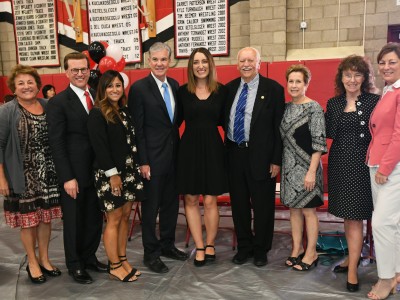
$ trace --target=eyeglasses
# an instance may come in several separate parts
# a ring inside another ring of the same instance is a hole
[[[89,68],[72,68],[74,69],[70,69],[70,72],[74,75],[78,75],[80,70],[82,74],[85,75],[89,70]]]
[[[348,73],[344,73],[343,76],[346,80],[351,80],[353,78],[356,80],[361,80],[363,78],[363,74],[357,73],[353,75],[353,74]]]

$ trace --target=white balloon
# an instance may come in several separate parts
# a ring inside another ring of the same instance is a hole
[[[129,85],[129,77],[127,76],[128,75],[122,72],[120,72],[121,77],[122,75],[124,87],[126,89]]]
[[[106,52],[106,56],[110,56],[111,57],[117,62],[122,58],[123,54],[123,52],[119,45],[113,44],[111,44],[107,47]]]

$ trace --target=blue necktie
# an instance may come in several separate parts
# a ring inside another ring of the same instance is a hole
[[[171,100],[168,88],[168,85],[166,83],[162,83],[162,87],[164,88],[164,99],[167,109],[171,122],[173,121],[173,113],[172,109]]]
[[[235,142],[239,144],[244,141],[245,141],[245,132],[244,128],[245,120],[245,111],[247,99],[248,91],[248,87],[247,83],[245,83],[239,96],[239,97],[236,108],[234,123],[234,128],[233,137]]]

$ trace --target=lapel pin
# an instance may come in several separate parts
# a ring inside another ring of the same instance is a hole
[[[262,101],[264,98],[264,96],[261,96]]]

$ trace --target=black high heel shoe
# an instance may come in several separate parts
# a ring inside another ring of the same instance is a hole
[[[39,266],[42,272],[47,275],[52,277],[56,277],[61,275],[63,273],[57,268],[55,267],[54,266],[52,270],[49,270],[45,268],[41,265],[39,263]]]
[[[26,267],[26,270],[28,274],[28,276],[32,282],[32,283],[37,284],[41,284],[45,282],[46,282],[46,278],[43,274],[38,277],[34,277],[32,276],[29,268],[29,263]]]
[[[295,265],[291,268],[294,270],[299,271],[307,271],[311,269],[314,265],[316,267],[318,265],[319,257],[317,257],[311,264],[303,263],[305,262],[301,261]],[[295,268],[296,265],[300,266],[301,268],[302,269]]]
[[[293,267],[295,265],[304,257],[305,253],[304,252],[302,253],[296,257],[289,256],[286,260],[285,263],[285,265],[289,267]],[[288,260],[290,263],[292,264],[288,264]]]
[[[215,254],[205,254],[205,261],[208,262],[214,262],[216,260],[216,256]],[[214,253],[215,253],[215,246],[213,245],[207,245],[206,244],[205,249],[208,248],[212,248],[214,249]]]
[[[349,292],[355,292],[359,291],[359,283],[354,284],[350,283],[347,280],[346,287]]]
[[[195,257],[194,259],[194,264],[196,267],[200,267],[205,265],[206,261],[205,257],[203,260],[197,260]],[[205,249],[206,248],[196,248],[196,251],[203,251],[204,253]]]
[[[335,266],[333,270],[333,272],[338,273],[347,273],[348,271],[348,266],[341,266],[340,264],[336,266]],[[357,266],[359,266],[361,262],[361,257],[358,262]]]

